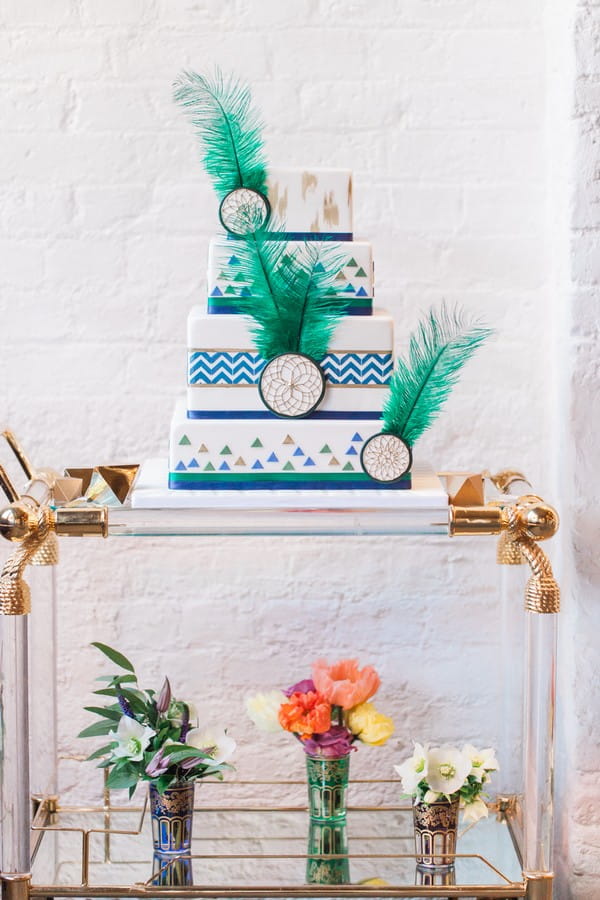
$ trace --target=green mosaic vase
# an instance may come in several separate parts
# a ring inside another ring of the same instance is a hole
[[[346,801],[348,785],[350,754],[341,757],[331,759],[318,757],[306,756],[309,814],[314,821],[328,821],[344,819],[346,815]]]
[[[317,884],[338,885],[350,883],[350,878],[348,852],[348,845],[345,819],[334,820],[326,822],[320,822],[310,819],[307,852],[306,882],[310,884]]]

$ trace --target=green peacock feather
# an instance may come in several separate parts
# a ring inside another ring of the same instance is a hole
[[[257,111],[251,106],[251,95],[249,89],[231,76],[225,77],[218,68],[212,78],[192,72],[182,72],[174,86],[174,99],[189,116],[202,142],[204,150],[204,166],[220,198],[241,186],[266,194],[266,163],[264,155],[260,121]]]
[[[411,447],[435,419],[458,379],[460,370],[480,346],[491,335],[491,330],[476,323],[468,325],[459,311],[449,312],[443,304],[440,311],[431,310],[411,337],[407,359],[398,359],[390,384],[390,392],[383,409],[383,432],[396,434]]]
[[[334,278],[342,263],[341,257],[329,246],[307,243],[296,249],[290,249],[286,242],[265,240],[256,234],[236,241],[234,251],[240,262],[240,268],[253,295],[235,299],[239,312],[251,316],[254,320],[253,338],[258,351],[267,360],[284,353],[299,352],[318,362],[325,356],[333,330],[346,310],[348,302],[333,293]]]

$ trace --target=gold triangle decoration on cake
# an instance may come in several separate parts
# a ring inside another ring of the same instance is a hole
[[[209,451],[208,450],[207,446],[203,443],[202,443],[198,450],[198,453],[206,453]]]
[[[295,442],[293,438],[288,434],[285,438],[283,442],[284,445],[291,444],[295,444]]]
[[[331,459],[329,462],[329,466],[339,466],[340,464],[336,457],[334,456],[333,455]]]
[[[246,464],[242,457],[241,456],[236,460],[235,465],[238,466],[246,466]]]

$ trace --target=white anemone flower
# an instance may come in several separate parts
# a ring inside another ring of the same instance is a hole
[[[400,765],[394,766],[396,773],[400,776],[404,793],[409,794],[415,793],[419,782],[427,778],[428,774],[428,745],[423,745],[415,742],[413,756]]]
[[[488,816],[488,809],[486,803],[479,797],[469,803],[465,803],[463,810],[463,822],[470,822],[475,823],[480,819]]]
[[[265,693],[259,693],[247,698],[246,703],[246,710],[250,718],[259,729],[266,732],[275,732],[283,730],[278,717],[279,710],[282,704],[286,702],[287,698],[283,691],[279,690],[273,690]]]
[[[471,770],[469,774],[475,777],[479,782],[483,783],[488,780],[487,772],[497,770],[499,766],[495,756],[495,751],[491,748],[486,748],[482,750],[478,750],[473,746],[468,744],[463,748],[463,752],[467,754],[471,760]]]
[[[458,791],[464,784],[471,770],[471,759],[469,754],[454,747],[445,746],[429,749],[427,761],[427,780],[431,790],[448,795]]]
[[[114,757],[127,758],[133,761],[141,761],[145,750],[156,732],[150,728],[139,723],[129,716],[123,715],[120,720],[116,732],[109,733],[108,738],[112,741],[116,741],[119,745],[111,751]]]
[[[237,746],[235,740],[226,734],[224,728],[214,727],[207,727],[203,728],[196,728],[189,731],[186,738],[186,744],[203,751],[211,760],[213,764],[218,765],[228,760],[233,754]]]

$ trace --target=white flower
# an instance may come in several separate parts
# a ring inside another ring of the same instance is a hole
[[[424,794],[422,802],[427,803],[435,803],[440,797],[440,793],[430,790],[429,790]]]
[[[283,730],[278,718],[280,706],[287,701],[286,695],[281,690],[275,690],[265,693],[259,693],[246,699],[246,709],[250,718],[259,729],[266,732],[275,732]]]
[[[469,803],[465,803],[463,810],[463,822],[477,822],[480,818],[488,816],[488,809],[486,803],[479,797]]]
[[[448,795],[458,791],[464,784],[471,770],[471,759],[469,754],[454,747],[444,746],[429,750],[427,761],[427,780],[431,790]]]
[[[210,757],[213,764],[217,765],[222,763],[229,759],[233,754],[237,746],[235,740],[226,734],[224,729],[216,727],[195,728],[188,732],[186,739],[186,744],[203,751]]]
[[[479,782],[484,783],[489,780],[486,772],[495,771],[499,768],[495,755],[495,751],[491,748],[486,748],[482,750],[477,750],[474,746],[467,744],[463,749],[463,753],[465,753],[471,758],[471,770],[469,774],[475,777]]]
[[[419,782],[427,778],[428,772],[428,745],[422,745],[415,742],[413,756],[400,765],[394,767],[396,773],[400,776],[404,793],[411,794],[415,792]]]
[[[196,708],[193,704],[186,701],[172,700],[167,711],[166,715],[173,725],[182,727],[184,719],[184,707],[187,707],[190,725],[195,726],[198,722],[198,713]]]
[[[139,723],[131,717],[124,715],[120,720],[116,732],[109,733],[108,738],[119,743],[112,751],[113,756],[127,758],[133,761],[141,761],[145,750],[156,732],[150,728]]]

